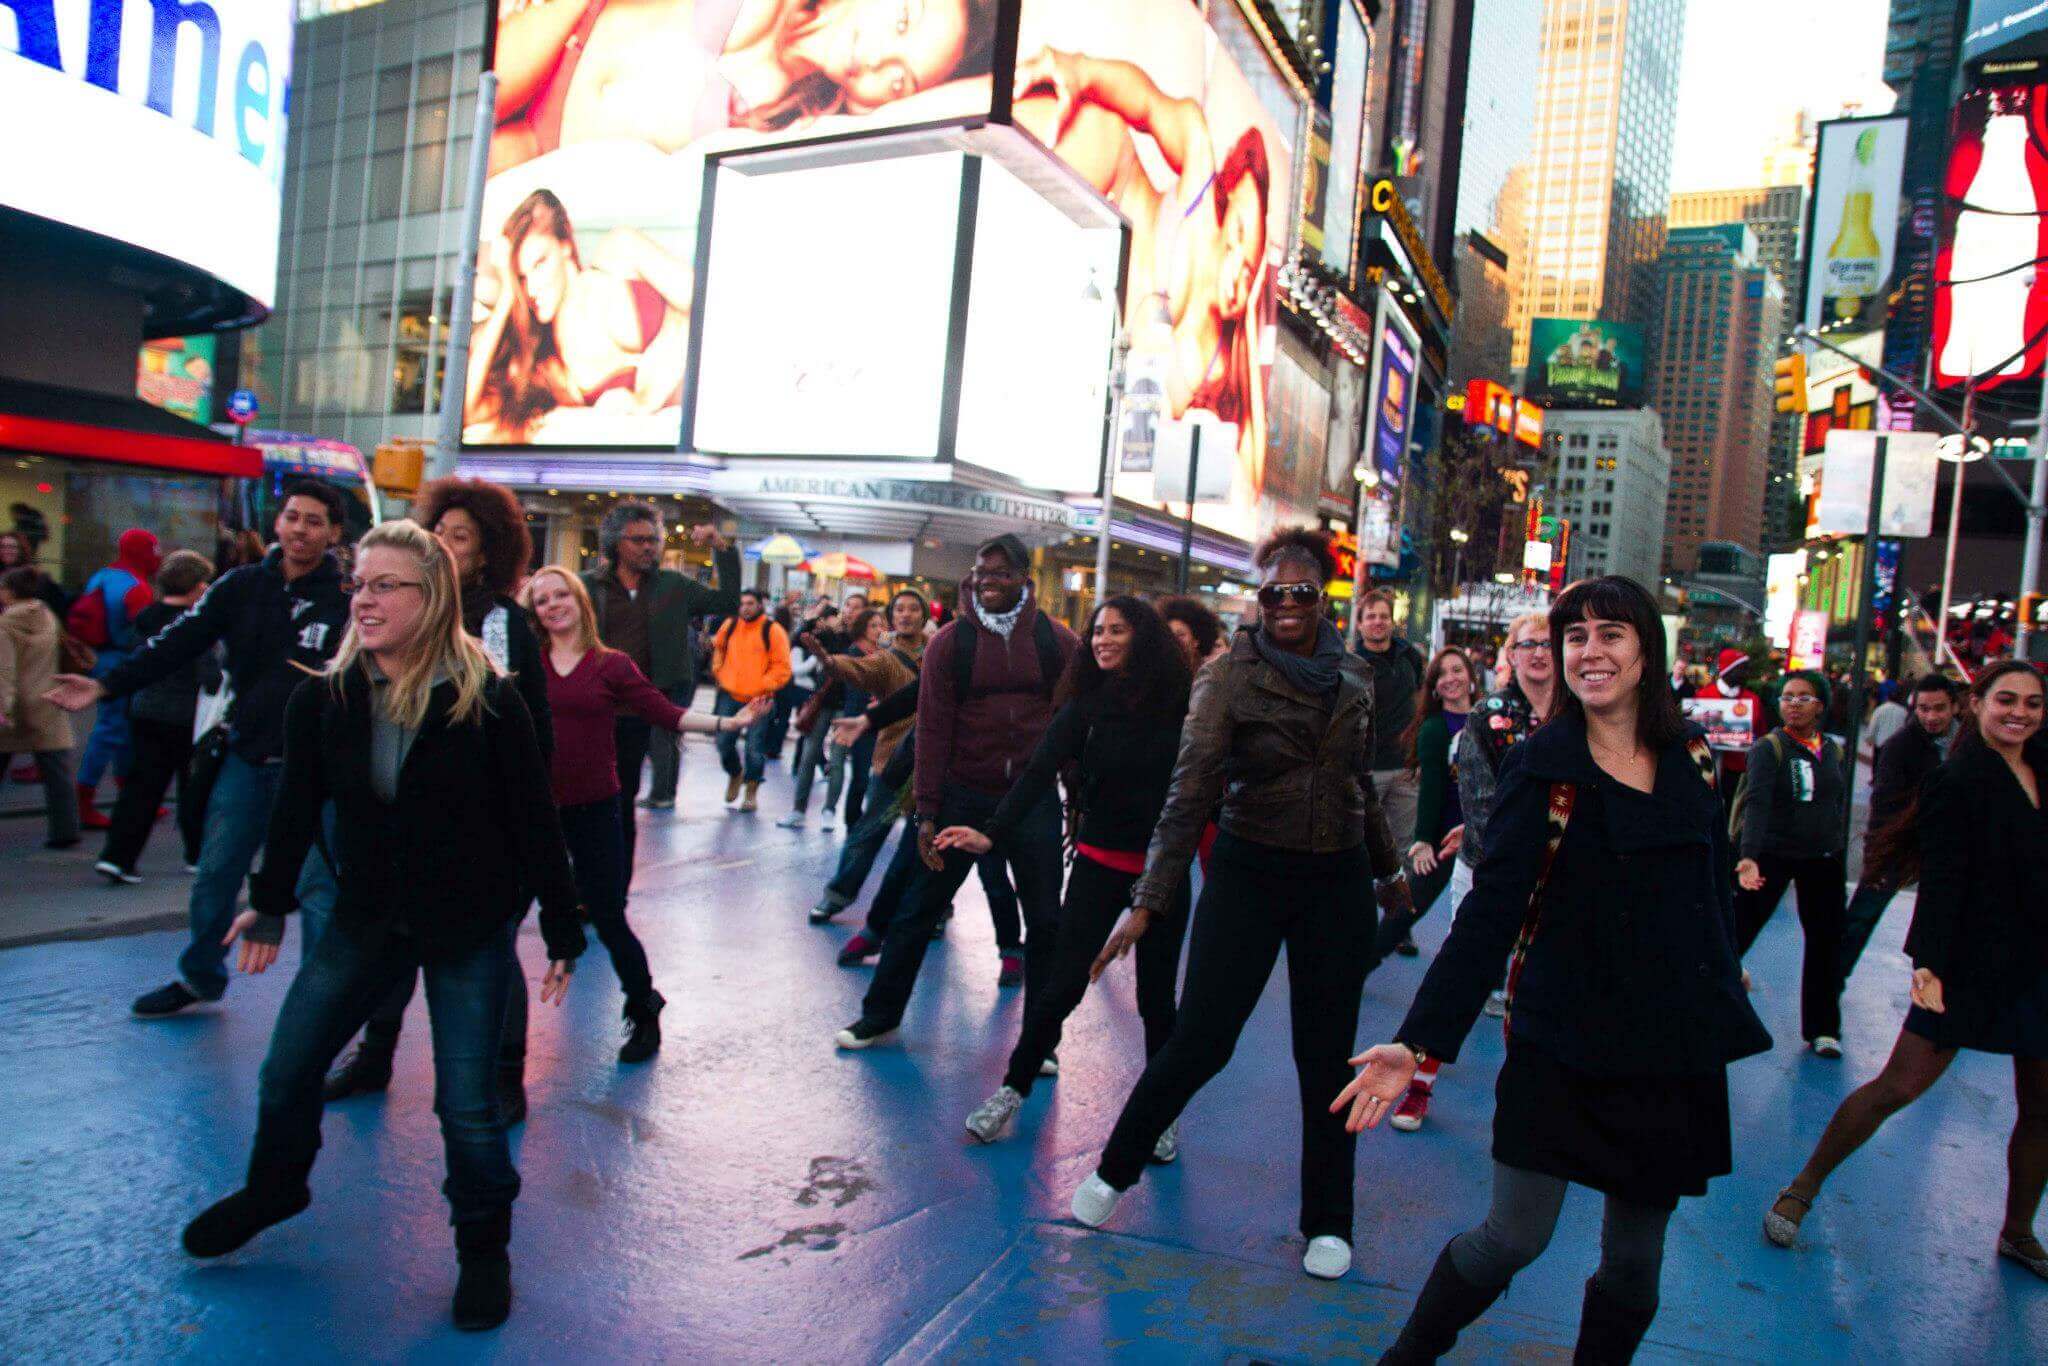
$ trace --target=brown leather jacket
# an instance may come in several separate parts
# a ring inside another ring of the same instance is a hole
[[[1212,814],[1223,831],[1249,841],[1295,851],[1332,854],[1366,843],[1375,877],[1386,878],[1401,870],[1400,860],[1370,774],[1373,754],[1372,686],[1367,665],[1347,653],[1333,711],[1296,689],[1258,655],[1248,631],[1239,631],[1228,653],[1205,665],[1196,677],[1173,779],[1147,855],[1146,872],[1131,892],[1131,904],[1163,911],[1177,887]],[[1362,899],[1371,902],[1371,888],[1361,888]]]

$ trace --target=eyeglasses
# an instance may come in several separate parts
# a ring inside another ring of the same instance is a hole
[[[383,576],[369,581],[352,577],[343,580],[341,586],[343,592],[350,597],[362,596],[375,600],[385,598],[404,588],[412,588],[424,590],[425,584],[421,581],[402,580],[392,576]]]
[[[657,544],[662,538],[658,535],[654,534],[622,535],[619,540],[625,543],[640,545]]]
[[[1545,639],[1531,639],[1517,642],[1509,646],[1509,650],[1524,651],[1549,651],[1551,643],[1546,637]]]
[[[1257,599],[1263,609],[1273,610],[1280,608],[1283,604],[1299,607],[1309,607],[1322,599],[1323,591],[1319,586],[1309,583],[1266,584],[1257,590]]]

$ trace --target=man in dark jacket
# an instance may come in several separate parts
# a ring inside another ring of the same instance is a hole
[[[1914,685],[1911,697],[1912,720],[1876,751],[1867,831],[1875,832],[1890,823],[1915,800],[1924,780],[1945,761],[1956,730],[1957,702],[1955,685],[1944,675],[1930,672]],[[1858,886],[1846,913],[1841,950],[1841,980],[1846,985],[1879,921],[1899,888],[1867,876]]]
[[[234,569],[215,582],[196,604],[97,682],[77,675],[58,675],[49,700],[69,710],[80,710],[103,698],[122,698],[177,673],[223,642],[234,699],[230,721],[230,749],[209,798],[201,857],[189,898],[190,942],[179,960],[179,979],[134,1001],[134,1014],[152,1018],[172,1015],[200,1001],[218,1001],[227,989],[225,936],[234,918],[241,887],[260,852],[282,767],[285,705],[302,680],[324,671],[348,626],[349,604],[333,549],[345,526],[343,496],[331,486],[305,479],[287,485],[274,528],[277,544],[260,563]],[[309,933],[335,904],[335,883],[324,858],[307,858],[299,885],[299,903],[308,912]]]
[[[938,854],[931,843],[939,827],[957,825],[981,827],[1027,762],[1051,719],[1053,689],[1080,642],[1071,630],[1039,612],[1029,591],[1029,554],[1017,537],[1005,534],[979,549],[964,611],[927,648],[920,676],[913,799],[924,871],[905,894],[902,908],[889,923],[878,966],[859,1020],[836,1035],[840,1048],[864,1049],[898,1028],[936,925],[976,861],[962,850]],[[1048,793],[999,847],[1012,870],[1025,922],[1022,946],[999,945],[1007,961],[1021,948],[1027,1011],[1049,968],[1061,890],[1062,818],[1056,794]]]
[[[1367,592],[1358,602],[1359,639],[1355,653],[1366,662],[1373,678],[1375,730],[1374,783],[1398,848],[1407,849],[1414,839],[1419,793],[1417,773],[1409,769],[1405,738],[1416,713],[1427,666],[1419,650],[1394,632],[1394,596],[1382,588]]]
[[[599,635],[606,645],[626,653],[655,686],[680,707],[689,709],[698,682],[694,622],[703,615],[736,613],[742,574],[738,548],[708,523],[690,528],[692,542],[712,548],[718,584],[713,589],[679,572],[660,567],[665,531],[661,512],[650,503],[633,501],[615,504],[600,527],[601,566],[582,575],[594,606]],[[668,732],[656,737],[646,720],[621,715],[614,726],[628,871],[637,848],[634,812],[643,762],[652,754],[655,768],[647,805],[660,810],[673,808],[679,767],[678,738]]]

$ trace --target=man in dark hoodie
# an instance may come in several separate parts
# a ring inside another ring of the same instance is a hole
[[[1028,551],[1017,537],[1006,534],[980,547],[961,613],[933,639],[924,656],[918,705],[913,799],[923,871],[905,894],[903,908],[889,923],[878,966],[859,1020],[839,1031],[835,1041],[844,1049],[864,1049],[897,1030],[913,989],[933,932],[976,860],[963,851],[937,852],[932,843],[938,829],[956,824],[980,828],[1031,756],[1051,719],[1053,691],[1079,643],[1073,631],[1039,612],[1030,592]],[[1024,975],[1027,1011],[1049,968],[1061,890],[1062,816],[1056,795],[1049,793],[997,848],[1011,868],[1025,920]]]
[[[348,626],[349,602],[333,549],[345,525],[343,496],[331,486],[305,479],[288,484],[274,527],[277,543],[261,562],[234,569],[215,582],[198,602],[99,680],[58,674],[47,697],[60,707],[77,712],[105,698],[124,698],[187,667],[218,643],[224,643],[233,693],[230,748],[209,799],[201,857],[189,900],[191,941],[180,958],[178,979],[135,1000],[134,1014],[151,1018],[171,1015],[202,1001],[219,1000],[227,989],[225,936],[235,916],[241,888],[263,845],[273,796],[282,773],[285,704],[302,681],[324,671]],[[332,911],[336,887],[323,857],[308,857],[299,883],[298,902],[312,916]]]

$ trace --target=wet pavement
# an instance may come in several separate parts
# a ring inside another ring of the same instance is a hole
[[[298,950],[294,928],[278,971],[235,983],[225,1003],[152,1024],[127,1015],[132,995],[166,981],[183,935],[159,930],[0,951],[0,1173],[0,1355],[11,1361],[394,1360],[843,1362],[957,1360],[1303,1361],[1373,1356],[1392,1340],[1443,1240],[1484,1215],[1498,1029],[1483,1019],[1420,1135],[1377,1132],[1361,1141],[1355,1270],[1334,1285],[1305,1278],[1293,1230],[1299,1121],[1279,972],[1228,1069],[1188,1109],[1179,1165],[1151,1171],[1104,1233],[1081,1231],[1065,1214],[1137,1072],[1143,1048],[1126,963],[1070,1022],[1059,1079],[1041,1084],[1009,1140],[985,1149],[965,1138],[960,1121],[998,1083],[1022,996],[996,987],[997,957],[978,885],[969,880],[947,940],[932,953],[900,1041],[854,1057],[834,1052],[832,1030],[856,1017],[866,974],[833,964],[847,930],[803,921],[843,836],[773,828],[787,801],[787,772],[770,777],[760,814],[728,815],[710,747],[691,742],[680,811],[643,816],[632,914],[670,1004],[656,1062],[620,1069],[617,983],[596,943],[563,1009],[534,1008],[529,1118],[513,1140],[525,1187],[514,1216],[514,1317],[497,1333],[471,1338],[447,1326],[454,1272],[421,996],[414,1002],[391,1091],[330,1108],[311,1210],[213,1265],[190,1261],[176,1244],[184,1220],[238,1183],[253,1126],[256,1070]],[[1764,1244],[1758,1218],[1844,1094],[1880,1067],[1905,1006],[1904,900],[1884,923],[1845,1001],[1848,1059],[1829,1064],[1796,1049],[1798,924],[1781,912],[1752,954],[1760,1008],[1781,1046],[1733,1070],[1736,1170],[1673,1220],[1660,1317],[1640,1360],[1985,1362],[2037,1360],[2048,1337],[2048,1286],[1994,1255],[2013,1102],[2007,1061],[1966,1054],[1925,1101],[1894,1121],[1832,1183],[1790,1254]],[[1461,1343],[1458,1360],[1568,1361],[1584,1279],[1596,1261],[1598,1196],[1574,1191],[1550,1251]],[[0,820],[0,935],[57,895],[130,926],[183,907],[172,842],[161,830],[144,887],[93,890],[90,850],[45,854],[38,821]],[[1396,1024],[1448,922],[1441,908],[1417,929],[1425,957],[1391,962],[1369,981],[1359,1037],[1376,1042]],[[530,927],[521,954],[535,979],[544,955]]]

